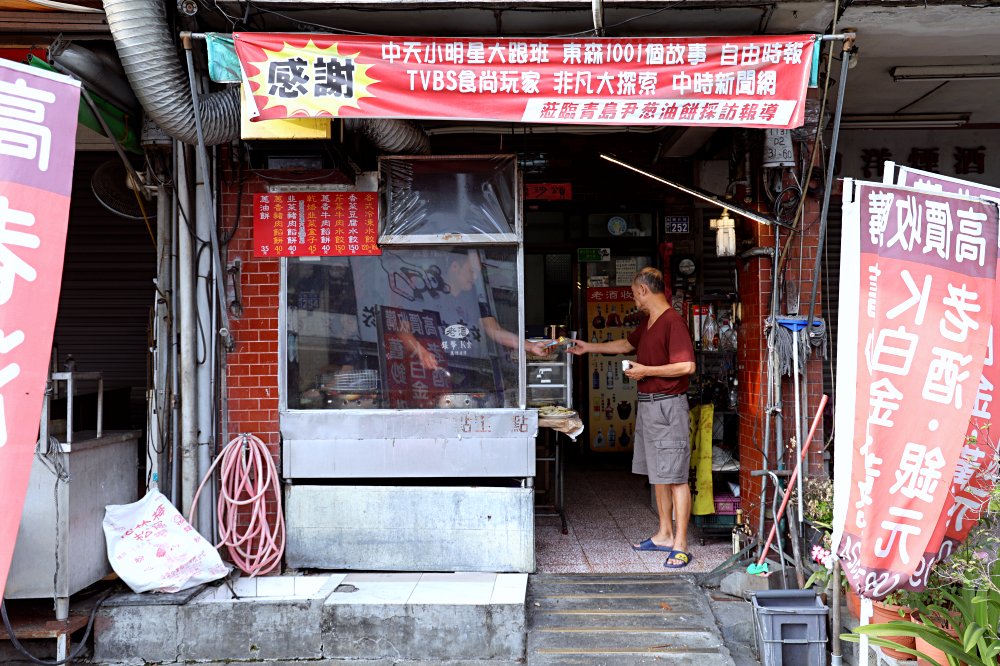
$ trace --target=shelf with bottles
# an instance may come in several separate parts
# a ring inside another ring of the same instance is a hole
[[[697,304],[686,301],[688,324],[696,351],[703,353],[735,353],[738,346],[738,334],[735,321],[736,302],[712,298]]]
[[[606,303],[596,305],[596,313],[592,319],[590,328],[591,334],[589,339],[591,343],[606,342],[627,337],[631,330],[637,327],[642,318],[642,313],[637,308],[633,307],[626,309],[625,303]],[[622,310],[619,315],[619,306]],[[610,329],[619,329],[614,332]],[[603,316],[606,311],[607,317]]]

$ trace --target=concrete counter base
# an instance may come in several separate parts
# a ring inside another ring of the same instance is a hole
[[[288,663],[335,663],[347,660],[357,664],[441,664],[456,663],[513,664],[525,659],[525,601],[527,574],[464,573],[416,574],[357,573],[308,576],[281,576],[246,579],[204,589],[196,594],[160,595],[118,595],[101,608],[95,628],[95,664]]]

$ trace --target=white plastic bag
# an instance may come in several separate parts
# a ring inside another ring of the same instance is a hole
[[[224,577],[229,571],[215,548],[196,531],[158,490],[152,489],[142,499],[132,504],[107,506],[103,524],[109,560],[115,572],[136,593],[149,591],[176,592]]]

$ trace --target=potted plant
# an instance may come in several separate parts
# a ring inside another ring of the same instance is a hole
[[[803,521],[810,527],[806,532],[806,547],[811,548],[818,545],[830,549],[830,533],[832,529],[833,517],[833,483],[831,479],[811,478],[803,480]]]
[[[1000,558],[1000,523],[994,513],[984,516],[966,539],[949,558],[934,565],[924,591],[900,594],[897,600],[914,609],[912,622],[897,620],[859,627],[849,634],[842,635],[842,639],[856,641],[862,633],[869,635],[873,644],[892,649],[917,657],[921,666],[953,666],[961,664],[972,666],[997,666],[1000,653]],[[887,639],[892,636],[911,636],[916,640],[913,648],[897,645]]]
[[[899,591],[891,594],[881,600],[873,600],[873,611],[872,624],[881,624],[896,621],[910,621],[914,609],[909,606],[910,600],[907,592]],[[895,635],[888,634],[881,636],[886,640],[895,643],[901,648],[915,648],[915,637],[908,635]],[[895,647],[883,646],[883,652],[889,657],[896,659],[905,660],[909,659],[910,655]]]

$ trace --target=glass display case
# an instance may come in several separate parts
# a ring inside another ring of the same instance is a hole
[[[534,567],[533,487],[538,411],[526,408],[521,201],[515,156],[394,156],[380,158],[378,255],[284,258],[280,310],[279,381],[282,475],[286,479],[285,512],[288,529],[285,560],[289,568],[348,569],[363,563],[367,570],[442,571],[531,571]]]
[[[505,344],[518,328],[516,281],[517,250],[503,247],[458,249],[405,247],[384,250],[382,256],[305,258],[288,258],[286,278],[287,362],[285,391],[288,409],[414,409],[464,407],[518,407],[518,349]]]
[[[558,405],[573,409],[572,391],[573,387],[572,368],[572,356],[561,348],[556,352],[547,356],[541,356],[529,355],[526,362],[527,368],[527,394],[529,407],[540,407],[548,405]]]

